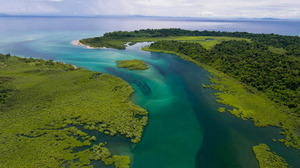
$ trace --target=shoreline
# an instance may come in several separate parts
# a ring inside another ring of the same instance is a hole
[[[81,43],[80,40],[74,40],[70,43],[73,45],[78,46],[83,46],[87,48],[88,49],[104,49],[107,47],[94,47],[87,45]]]
[[[286,147],[292,147],[296,149],[300,150],[300,143],[299,139],[293,139],[294,144],[290,143],[287,139],[291,137],[297,137],[297,134],[293,131],[295,128],[294,126],[290,126],[291,118],[284,113],[281,112],[285,110],[284,107],[273,102],[262,93],[258,91],[254,91],[255,94],[250,94],[243,89],[239,89],[244,87],[239,80],[233,79],[211,67],[197,61],[183,54],[171,51],[151,49],[147,46],[141,49],[144,51],[155,52],[161,52],[165,53],[174,54],[180,58],[184,60],[189,61],[201,67],[207,71],[214,77],[209,80],[212,82],[211,88],[220,92],[215,95],[220,99],[218,102],[235,108],[234,110],[226,110],[237,117],[245,120],[249,119],[253,121],[254,126],[259,127],[275,127],[279,128],[284,132],[285,138],[275,140],[284,143]],[[235,98],[238,95],[244,95],[244,100],[246,96],[249,101],[248,102],[255,100],[262,100],[260,102],[267,103],[268,108],[273,108],[267,112],[261,113],[252,113],[251,111],[268,111],[259,106],[253,107],[252,105],[248,104]],[[237,92],[234,94],[229,94],[228,92],[229,88],[233,92]],[[225,86],[226,89],[217,86],[220,85]],[[272,116],[277,116],[277,118],[273,118]],[[247,86],[248,89],[252,87]],[[250,106],[252,108],[249,110]]]

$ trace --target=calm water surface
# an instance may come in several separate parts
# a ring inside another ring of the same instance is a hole
[[[214,90],[202,88],[201,84],[210,84],[208,77],[209,73],[201,68],[189,62],[182,60],[171,54],[155,53],[141,51],[140,48],[149,43],[142,43],[129,47],[125,50],[103,49],[86,49],[85,47],[73,46],[70,41],[83,38],[103,35],[104,32],[119,30],[133,30],[145,28],[180,28],[194,30],[243,31],[258,33],[273,33],[289,35],[300,35],[300,22],[296,21],[207,21],[146,20],[139,19],[93,18],[0,18],[0,52],[21,56],[49,59],[64,62],[95,71],[104,72],[120,77],[130,83],[135,92],[131,99],[137,104],[149,111],[149,123],[145,129],[141,142],[136,145],[131,144],[128,140],[122,137],[112,137],[101,135],[95,135],[100,139],[108,141],[108,146],[113,154],[130,155],[132,160],[131,167],[136,168],[158,168],[175,167],[182,168],[195,167],[199,168],[228,167],[243,167],[248,168],[259,167],[252,151],[252,146],[261,143],[266,143],[274,151],[283,157],[293,167],[299,167],[300,159],[297,150],[287,149],[283,144],[273,142],[272,138],[280,138],[277,128],[260,128],[254,127],[252,121],[244,121],[228,113],[224,114],[217,112],[217,108],[225,106],[215,101]],[[141,59],[149,64],[150,69],[143,71],[132,71],[116,68],[116,60],[123,59]],[[88,132],[92,134],[98,133]]]

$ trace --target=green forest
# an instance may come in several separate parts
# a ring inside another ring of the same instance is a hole
[[[300,129],[300,97],[299,99],[300,91],[300,61],[299,57],[280,52],[275,52],[273,48],[264,43],[253,41],[249,42],[245,41],[238,41],[234,40],[221,42],[220,44],[216,44],[212,49],[207,50],[201,44],[193,42],[184,42],[163,40],[153,43],[145,49],[149,51],[173,53],[185,59],[193,62],[203,67],[216,77],[210,79],[214,83],[211,87],[222,92],[217,93],[218,102],[235,107],[234,110],[228,110],[233,114],[244,119],[248,118],[253,120],[256,126],[275,126],[280,128],[284,131],[280,133],[287,137],[278,141],[284,142],[287,147],[292,147],[300,149],[300,141],[297,133]],[[224,111],[224,109],[219,109],[219,111]]]
[[[212,88],[219,91],[216,95],[218,102],[234,107],[231,109],[219,108],[219,112],[226,112],[227,110],[234,115],[243,119],[251,119],[255,125],[260,127],[273,126],[281,128],[280,134],[284,135],[285,139],[273,139],[273,141],[278,141],[283,143],[288,147],[293,147],[300,150],[300,141],[298,132],[300,132],[300,70],[300,37],[296,36],[288,36],[272,34],[256,34],[244,32],[193,31],[178,29],[146,29],[129,32],[121,31],[107,33],[100,37],[85,39],[81,40],[84,44],[93,46],[105,46],[120,49],[126,49],[126,43],[132,43],[148,41],[154,43],[142,49],[146,51],[161,52],[175,54],[181,58],[192,62],[202,67],[208,71],[213,75],[210,79],[213,84],[210,86],[202,86],[205,88]],[[264,144],[260,144],[253,147],[253,151],[261,167],[277,166],[282,167],[289,167],[283,159],[270,151],[269,147]]]
[[[121,156],[111,153],[106,146],[107,142],[98,137],[98,135],[115,136],[123,136],[133,143],[137,143],[141,140],[142,132],[148,121],[148,115],[147,111],[134,104],[130,99],[131,94],[134,92],[131,86],[122,79],[109,75],[77,68],[71,65],[51,60],[47,60],[28,58],[23,58],[7,55],[0,54],[0,99],[1,103],[0,108],[0,167],[18,168],[25,167],[92,167],[96,161],[102,161],[104,165],[113,165],[117,167],[129,168],[130,160],[129,156]],[[91,134],[91,130],[97,132],[97,135]]]
[[[126,45],[123,45],[127,42],[136,42],[152,40],[153,41],[158,41],[154,39],[162,40],[161,38],[171,37],[188,36],[203,36],[226,37],[231,37],[248,39],[257,42],[280,49],[280,48],[284,49],[286,55],[294,56],[296,57],[300,57],[300,38],[297,36],[288,36],[273,34],[256,34],[245,32],[231,32],[209,31],[194,31],[172,28],[174,29],[145,29],[128,32],[129,31],[118,31],[106,33],[100,37],[89,38],[80,40],[80,42],[84,44],[88,44],[93,47],[104,47],[121,49],[125,49]]]
[[[233,77],[246,84],[252,86],[265,93],[272,100],[277,103],[287,106],[295,112],[300,114],[300,78],[299,74],[300,70],[300,59],[295,57],[289,56],[285,54],[280,54],[274,53],[269,49],[267,45],[258,42],[236,41],[226,41],[216,45],[211,50],[207,50],[198,43],[191,43],[172,41],[160,41],[150,45],[149,49],[155,49],[171,51],[189,56],[193,59],[210,66]]]
[[[287,106],[296,113],[300,114],[300,63],[300,37],[296,36],[287,36],[272,34],[256,34],[244,32],[230,32],[208,31],[193,31],[178,29],[143,29],[130,32],[124,31],[119,31],[106,33],[101,37],[90,38],[80,40],[85,44],[93,46],[103,46],[121,49],[127,48],[124,44],[128,42],[147,41],[157,41],[150,45],[149,49],[158,50],[171,51],[180,54],[186,55],[197,61],[210,66],[233,77],[246,84],[252,86],[265,93],[272,100],[277,103]],[[204,47],[206,43],[210,43],[221,37],[225,38],[212,44],[214,46]],[[208,41],[204,42],[198,38],[192,37],[205,37]],[[235,37],[235,40],[229,38]]]

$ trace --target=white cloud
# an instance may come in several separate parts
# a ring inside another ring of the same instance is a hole
[[[135,2],[134,3],[141,6],[154,7],[171,7],[178,6],[180,4],[184,4],[182,3],[186,0],[139,0]]]
[[[62,2],[64,0],[29,0],[31,1],[35,2],[33,1],[40,2],[48,2],[46,1],[53,2]]]
[[[56,8],[52,6],[50,6],[41,1],[36,1],[29,0],[31,1],[26,0],[22,1],[23,0],[12,0],[1,2],[3,0],[0,0],[1,5],[0,6],[0,13],[17,14],[51,14],[60,13],[60,11]]]
[[[286,18],[300,18],[300,0],[253,0],[249,1],[241,0],[176,0],[0,0],[1,4],[0,9],[0,13],[9,13],[13,14],[17,13],[32,14],[49,14],[72,15],[140,15],[163,16],[179,16],[202,17],[252,17],[261,18],[265,17]]]

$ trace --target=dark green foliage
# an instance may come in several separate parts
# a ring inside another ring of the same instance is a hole
[[[118,39],[126,37],[158,37],[177,36],[199,36],[193,31],[189,31],[180,29],[172,28],[170,29],[144,29],[132,31],[131,32],[125,31],[118,31],[106,33],[102,36],[105,37],[115,38]]]
[[[0,108],[4,107],[6,105],[7,99],[12,91],[14,90],[10,83],[11,80],[14,80],[10,77],[0,77]]]
[[[105,47],[110,48],[121,49],[125,49],[125,45],[120,45],[109,42],[111,41],[111,38],[103,37],[96,37],[94,38],[89,38],[80,40],[80,44],[81,42],[82,44],[97,48],[103,48]]]
[[[202,55],[207,53],[207,50],[198,43],[182,42],[173,41],[162,40],[164,41],[159,41],[155,43],[151,44],[150,48],[153,49],[157,49],[171,51],[178,53],[179,53],[190,56],[191,58],[195,59],[199,57],[199,55]]]
[[[209,31],[194,31],[178,29],[144,29],[140,30],[136,30],[131,32],[123,31],[119,31],[115,32],[105,33],[103,37],[99,37],[90,41],[94,42],[97,40],[105,40],[105,38],[110,38],[119,39],[131,37],[157,37],[180,36],[216,36],[237,37],[250,39],[253,41],[259,42],[278,48],[282,48],[286,50],[288,55],[292,55],[300,57],[300,37],[296,36],[287,36],[272,34],[256,34],[245,32],[231,32]]]
[[[12,77],[2,76],[0,76],[0,109],[5,107],[6,105],[7,107],[7,100],[10,94],[14,89],[15,88],[11,85],[11,81],[14,79]],[[11,56],[10,54],[5,54],[7,55],[0,54],[0,67],[5,67],[7,66],[7,62]]]
[[[4,62],[10,57],[12,56],[9,54],[5,54],[7,55],[0,54],[0,62]]]
[[[206,45],[204,47],[210,48],[221,41],[234,40],[232,39],[238,40],[242,40],[242,39],[251,41],[248,39],[238,37],[234,37],[214,36],[209,36],[209,33],[206,32],[190,31],[178,29],[156,29],[158,30],[150,29],[145,29],[147,30],[142,30],[130,32],[124,31],[119,31],[107,33],[100,37],[89,38],[83,39],[78,42],[89,47],[96,48],[106,48],[125,49],[127,45],[132,45],[138,42],[152,41],[169,40],[174,40],[190,42],[198,42]],[[204,34],[203,36],[200,34]]]
[[[210,50],[205,50],[199,43],[191,43],[172,41],[160,41],[150,45],[149,49],[154,49],[170,51],[186,55],[200,62],[208,65],[233,77],[266,93],[273,101],[287,106],[295,111],[299,114],[300,112],[300,78],[299,74],[300,70],[300,60],[296,58],[288,56],[289,55],[276,54],[270,51],[267,45],[258,42],[234,41],[226,41],[216,45]]]

